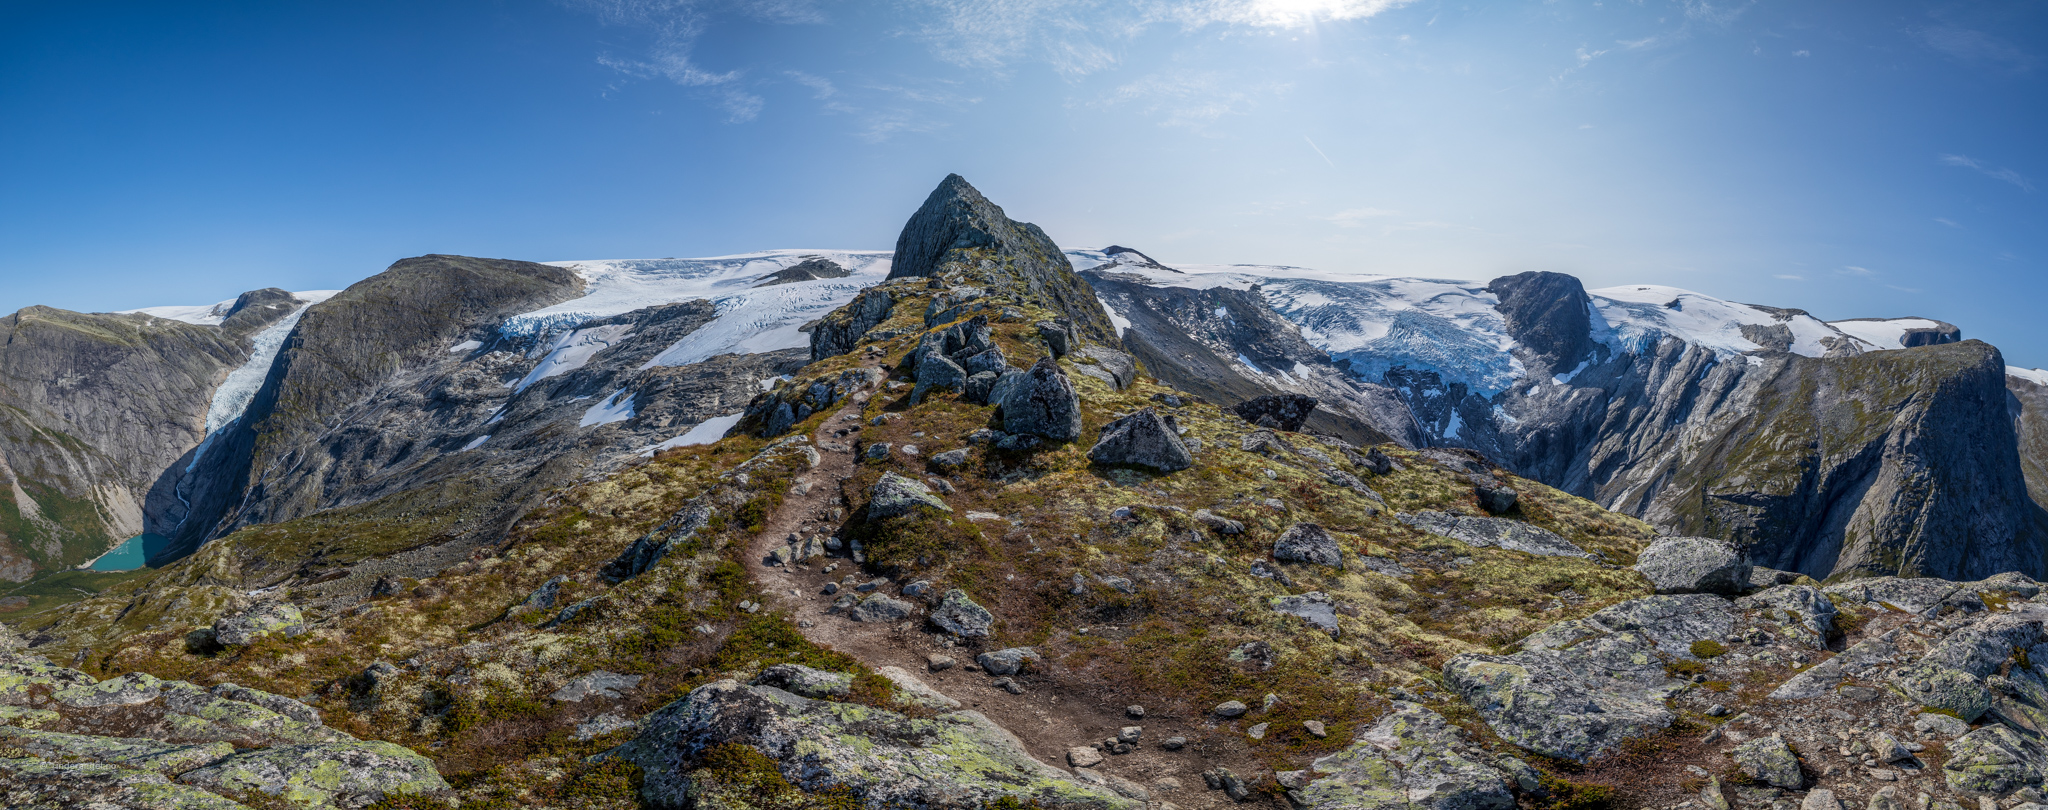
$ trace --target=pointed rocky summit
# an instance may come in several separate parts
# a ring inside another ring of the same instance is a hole
[[[1118,347],[1115,330],[1089,286],[1079,278],[1060,248],[1037,225],[1013,221],[958,174],[948,175],[904,226],[896,246],[889,279],[941,276],[949,269],[977,270],[975,282],[1017,284],[1019,297],[1067,315],[1086,339]]]

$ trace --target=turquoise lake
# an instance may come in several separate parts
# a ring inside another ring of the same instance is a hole
[[[130,538],[92,564],[90,570],[106,572],[134,570],[143,567],[149,554],[159,549],[168,542],[168,538],[160,535],[147,533]]]

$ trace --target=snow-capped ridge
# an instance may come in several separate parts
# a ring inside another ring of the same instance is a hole
[[[141,314],[198,325],[219,326],[239,299],[232,298],[211,304],[154,306],[120,311],[114,314]],[[322,302],[338,294],[341,290],[292,291],[294,297],[308,304]]]

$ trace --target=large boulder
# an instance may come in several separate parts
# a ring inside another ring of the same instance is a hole
[[[1273,552],[1274,559],[1283,562],[1305,563],[1342,568],[1343,556],[1340,544],[1325,529],[1315,523],[1295,523],[1284,531],[1276,541]]]
[[[844,697],[851,693],[853,675],[823,670],[797,664],[778,664],[767,668],[751,682],[757,686],[771,686],[806,698],[821,699],[832,697]]]
[[[989,611],[973,601],[965,592],[959,589],[950,589],[942,596],[939,604],[928,618],[931,623],[945,632],[964,637],[985,638],[989,636],[995,618]]]
[[[968,373],[956,362],[936,352],[925,354],[916,367],[915,376],[917,384],[912,393],[911,400],[913,404],[921,402],[926,394],[933,389],[945,389],[962,391],[966,388]]]
[[[1650,596],[1617,604],[1578,620],[1563,622],[1522,639],[1520,652],[1508,656],[1468,654],[1455,657],[1443,667],[1446,680],[1504,740],[1544,755],[1581,762],[1613,750],[1626,740],[1666,728],[1675,717],[1664,701],[1685,687],[1684,682],[1667,674],[1666,661],[1698,660],[1693,644],[1725,638],[1735,628],[1736,611],[1727,600],[1711,595]]]
[[[1791,790],[1800,788],[1804,781],[1799,762],[1782,737],[1775,735],[1748,740],[1738,745],[1731,754],[1731,758],[1742,771],[1754,780],[1782,789]]]
[[[1825,649],[1833,628],[1833,620],[1839,611],[1820,589],[1809,585],[1781,585],[1736,600],[1736,606],[1778,626],[1785,639],[1814,649]]]
[[[250,810],[248,806],[195,787],[174,784],[161,773],[93,762],[53,761],[31,756],[20,758],[0,758],[0,805],[12,808],[86,808],[114,810],[172,808],[179,810]]]
[[[953,509],[920,482],[893,472],[887,472],[869,490],[869,502],[867,510],[867,520],[872,521],[908,515],[920,509],[936,510],[950,513]]]
[[[1160,472],[1173,472],[1193,466],[1193,457],[1170,424],[1150,407],[1115,420],[1104,427],[1096,444],[1089,452],[1090,461],[1103,465],[1143,467]]]
[[[304,632],[305,626],[302,612],[295,605],[280,601],[266,601],[234,614],[218,619],[214,626],[215,639],[221,644],[232,646],[249,644],[259,638],[275,634],[294,636]]]
[[[1124,352],[1100,346],[1087,346],[1074,352],[1076,372],[1101,380],[1117,390],[1125,390],[1136,378],[1136,364],[1132,357]]]
[[[1232,411],[1247,422],[1262,427],[1293,432],[1299,430],[1316,408],[1318,400],[1313,397],[1297,394],[1280,394],[1256,397],[1232,407]]]
[[[302,807],[359,809],[394,796],[452,797],[453,791],[428,759],[394,743],[374,741],[285,746],[242,752],[213,765],[183,774],[179,782],[233,794],[260,794]]]
[[[1746,555],[1740,550],[1722,541],[1704,537],[1660,537],[1639,554],[1635,570],[1644,575],[1659,594],[1692,593],[1738,594],[1748,587],[1751,565]]]
[[[2040,742],[2003,725],[1987,725],[1947,744],[1947,758],[1941,768],[1950,789],[1966,795],[2003,796],[2025,787],[2036,787],[2042,785],[2044,773],[2048,773],[2048,749]]]
[[[1271,607],[1277,612],[1298,617],[1317,629],[1336,637],[1340,632],[1337,616],[1337,605],[1323,592],[1311,592],[1306,594],[1275,597],[1270,600]]]
[[[1350,747],[1312,762],[1311,772],[1322,777],[1287,792],[1294,805],[1305,810],[1509,810],[1516,805],[1507,774],[1491,763],[1492,758],[1472,744],[1463,732],[1426,707],[1396,701],[1393,712],[1359,734]]]
[[[1081,436],[1082,422],[1078,396],[1070,379],[1050,357],[1038,360],[1020,381],[1006,391],[1002,402],[1003,432],[1033,435],[1057,442],[1073,441]]]
[[[862,807],[983,807],[1005,799],[1044,807],[1137,810],[1143,805],[1075,781],[1065,773],[1032,758],[1016,738],[977,712],[953,712],[922,719],[852,703],[812,701],[778,689],[722,680],[701,687],[646,717],[639,735],[610,754],[642,768],[642,798],[650,807],[667,810],[699,806],[702,791],[732,777],[706,765],[734,745],[751,748],[791,786],[812,795],[835,789]]]

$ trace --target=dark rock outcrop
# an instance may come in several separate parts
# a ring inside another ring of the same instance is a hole
[[[1097,443],[1089,452],[1089,459],[1096,464],[1143,467],[1159,472],[1172,472],[1193,466],[1193,458],[1167,419],[1161,417],[1150,407],[1120,418],[1105,426]]]
[[[1056,442],[1074,441],[1081,436],[1082,423],[1078,395],[1069,379],[1057,363],[1049,358],[1041,358],[1004,396],[1001,403],[1004,433],[1038,436]]]
[[[1344,566],[1342,549],[1336,540],[1321,526],[1311,523],[1296,523],[1285,530],[1275,542],[1272,554],[1276,561],[1304,563],[1340,568]]]
[[[792,797],[755,795],[754,788],[706,766],[705,758],[721,745],[744,745],[765,756],[792,786],[812,794],[835,788],[867,807],[930,806],[932,796],[948,797],[948,805],[979,806],[1005,799],[1047,807],[1123,810],[1141,805],[1077,782],[1063,772],[1033,759],[1016,738],[975,712],[954,712],[926,719],[851,704],[814,701],[778,689],[726,680],[707,684],[645,718],[639,735],[610,754],[639,766],[645,775],[640,795],[650,807],[677,810],[684,807],[746,805]]]
[[[1521,346],[1550,361],[1549,366],[1563,370],[1590,357],[1594,350],[1588,313],[1591,303],[1579,279],[1562,273],[1533,271],[1493,279],[1486,289],[1500,299],[1496,307],[1506,318],[1508,332]]]
[[[831,260],[820,257],[811,257],[767,276],[754,286],[759,287],[829,278],[842,278],[850,276],[850,272]]]
[[[864,289],[847,305],[829,314],[810,330],[810,359],[814,361],[847,353],[857,346],[861,337],[890,317],[894,306],[894,293],[891,289],[877,286]]]
[[[1231,410],[1246,422],[1262,427],[1292,432],[1299,430],[1316,408],[1317,400],[1313,397],[1296,394],[1283,394],[1258,397],[1235,405]]]

